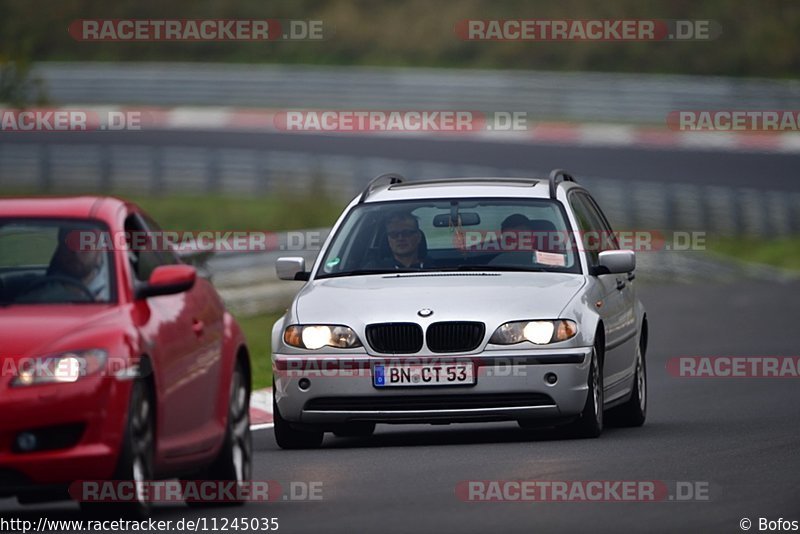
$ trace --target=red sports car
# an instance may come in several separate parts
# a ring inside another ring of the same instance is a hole
[[[0,199],[0,357],[3,363],[0,384],[0,497],[16,496],[21,503],[66,497],[65,489],[76,480],[123,480],[142,482],[165,478],[204,479],[242,483],[250,479],[252,450],[249,424],[250,362],[244,335],[209,281],[197,275],[194,267],[182,263],[172,250],[135,245],[131,237],[157,234],[161,230],[138,206],[120,199],[104,197],[38,199]],[[148,498],[125,504],[127,510],[142,515],[149,511]]]

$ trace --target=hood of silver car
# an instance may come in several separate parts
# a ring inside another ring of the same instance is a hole
[[[584,284],[584,277],[576,274],[504,272],[440,272],[358,276],[324,279],[309,283],[299,294],[296,301],[296,320],[305,324],[319,323],[343,324],[360,330],[364,325],[381,322],[417,322],[421,324],[450,320],[481,321],[492,327],[511,320],[558,318],[558,314]]]

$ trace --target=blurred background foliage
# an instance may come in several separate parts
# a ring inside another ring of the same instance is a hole
[[[796,0],[608,0],[601,2],[590,0],[535,1],[525,0],[411,0],[402,2],[389,0],[170,0],[0,0],[0,62],[13,63],[23,70],[28,62],[49,60],[112,61],[198,61],[480,68],[691,74],[796,78],[800,70],[800,2]],[[469,18],[571,18],[575,19],[620,18],[711,19],[721,24],[723,35],[714,41],[674,42],[550,42],[464,42],[452,30],[457,21]],[[70,22],[83,18],[263,18],[323,20],[326,34],[324,47],[317,42],[170,42],[124,43],[75,42],[66,31]]]

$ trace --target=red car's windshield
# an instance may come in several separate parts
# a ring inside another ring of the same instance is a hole
[[[29,218],[19,219],[0,218],[0,305],[110,302],[114,299],[112,259],[110,252],[82,246],[81,235],[103,231],[104,227],[95,221],[83,220],[62,220]]]

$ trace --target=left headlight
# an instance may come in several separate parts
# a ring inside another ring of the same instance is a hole
[[[506,323],[497,328],[489,342],[493,344],[508,345],[515,344],[525,341],[540,345],[568,340],[577,334],[577,326],[575,322],[570,320],[546,320],[544,321],[519,321]]]
[[[341,325],[291,325],[285,329],[283,338],[285,343],[290,346],[313,350],[328,346],[336,348],[353,348],[362,346],[361,342],[356,334],[351,328]]]
[[[88,349],[77,351],[70,351],[44,357],[22,361],[10,386],[21,387],[41,384],[64,383],[71,383],[97,372],[104,367],[107,359],[107,351],[100,349]]]

